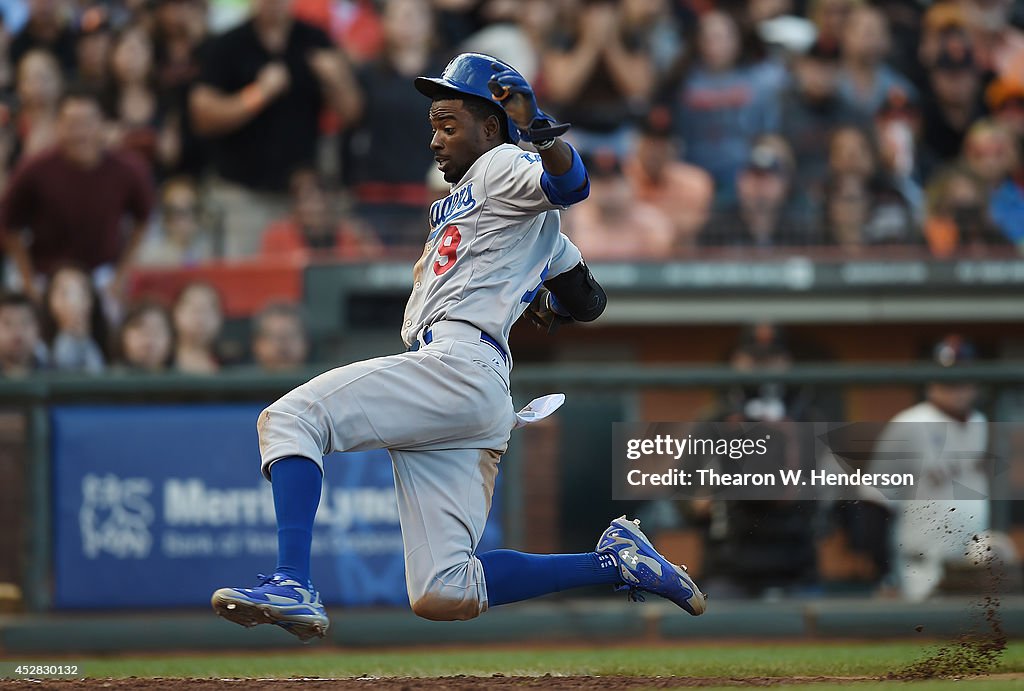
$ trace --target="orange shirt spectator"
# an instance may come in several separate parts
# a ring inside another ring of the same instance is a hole
[[[328,194],[322,180],[314,170],[301,169],[291,175],[290,186],[292,212],[289,216],[272,223],[267,227],[262,238],[261,251],[265,257],[283,257],[304,259],[313,254],[320,254],[342,259],[364,257],[379,253],[380,243],[373,235],[360,229],[354,224],[337,219]]]

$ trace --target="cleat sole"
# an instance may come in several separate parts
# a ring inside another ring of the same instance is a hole
[[[211,598],[211,605],[216,614],[227,620],[248,628],[267,623],[277,625],[298,638],[303,642],[307,642],[314,638],[325,638],[330,623],[325,618],[312,615],[291,615],[277,611],[273,605],[254,603],[234,598],[229,589],[222,589],[215,592]]]

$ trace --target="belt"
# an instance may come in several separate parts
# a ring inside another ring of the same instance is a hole
[[[480,333],[480,341],[489,345],[499,354],[506,366],[509,364],[508,356],[498,341],[486,333],[482,331]],[[422,345],[419,339],[413,341],[412,345],[407,349],[410,351],[416,351],[424,345],[429,345],[433,339],[433,335],[431,329],[427,329],[423,334]]]

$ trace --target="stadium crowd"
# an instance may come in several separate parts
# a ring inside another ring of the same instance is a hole
[[[416,75],[438,73],[456,51],[479,50],[512,62],[535,84],[544,107],[573,125],[569,137],[588,162],[592,183],[591,201],[564,213],[564,229],[590,259],[653,259],[732,252],[802,252],[857,256],[908,247],[933,258],[1014,251],[1024,240],[1024,5],[1010,0],[892,0],[340,0],[2,0],[0,6],[0,222],[8,298],[0,312],[27,312],[13,320],[34,321],[48,347],[50,365],[89,370],[115,362],[131,367],[211,371],[222,360],[209,355],[211,334],[218,330],[220,298],[210,288],[185,290],[172,311],[128,301],[131,273],[141,267],[194,267],[214,260],[361,259],[416,252],[423,242],[425,209],[448,190],[433,164],[424,100],[410,85]],[[63,295],[73,294],[78,314],[68,316]],[[7,356],[29,367],[39,353]]]

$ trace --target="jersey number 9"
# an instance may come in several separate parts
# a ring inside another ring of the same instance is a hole
[[[457,249],[461,239],[461,234],[456,225],[450,225],[446,229],[439,241],[437,249],[438,259],[434,261],[432,266],[435,275],[441,276],[454,266],[457,259]]]

